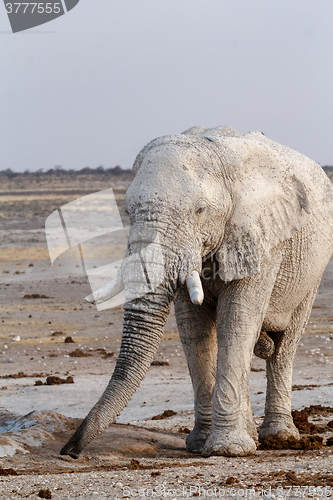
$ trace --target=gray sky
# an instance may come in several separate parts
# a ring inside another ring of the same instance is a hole
[[[59,165],[68,168],[94,167],[101,164],[108,168],[118,164],[129,169],[141,147],[155,137],[178,132],[195,125],[211,127],[223,124],[231,125],[243,134],[252,129],[262,131],[269,137],[302,152],[323,165],[333,163],[333,0],[143,0],[81,0],[73,10],[58,19],[29,31],[16,34],[9,34],[10,27],[4,7],[0,5],[0,169],[10,168],[16,171],[46,169]]]

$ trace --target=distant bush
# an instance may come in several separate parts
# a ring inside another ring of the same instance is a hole
[[[85,167],[79,170],[69,169],[64,169],[60,166],[56,166],[48,170],[40,169],[34,172],[27,170],[23,172],[15,172],[8,168],[4,170],[0,171],[0,175],[9,178],[13,178],[19,176],[29,176],[34,177],[55,175],[56,176],[69,175],[73,176],[82,175],[91,175],[95,174],[104,175],[114,175],[131,174],[132,171],[130,169],[124,170],[118,164],[117,166],[108,168],[104,168],[103,166],[99,166],[95,168]]]
[[[12,170],[8,168],[8,169],[0,171],[0,175],[7,176],[5,177],[11,178],[15,177],[21,174],[12,171]]]

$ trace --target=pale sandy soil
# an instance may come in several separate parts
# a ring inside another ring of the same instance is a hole
[[[152,498],[186,498],[192,496],[209,498],[244,496],[278,498],[309,497],[333,496],[333,447],[323,445],[322,449],[306,451],[284,450],[257,451],[256,456],[244,459],[216,457],[206,459],[187,453],[185,446],[186,430],[193,426],[193,398],[190,380],[172,312],[156,359],[170,364],[151,367],[146,378],[128,406],[109,429],[87,447],[78,461],[58,456],[60,449],[103,391],[112,372],[120,345],[122,325],[122,307],[100,312],[83,301],[84,297],[91,292],[87,277],[65,259],[50,266],[44,230],[45,219],[52,211],[81,196],[113,186],[120,206],[123,223],[128,223],[123,211],[124,195],[130,179],[119,177],[86,176],[72,179],[41,179],[34,183],[21,178],[0,183],[0,467],[14,469],[19,475],[0,476],[0,499],[39,498],[39,490],[49,489],[54,499],[85,498]],[[308,326],[297,353],[294,372],[293,409],[301,409],[312,404],[333,407],[333,292],[333,260],[324,275]],[[265,371],[251,371],[251,401],[257,425],[261,423],[264,410],[265,384]],[[103,264],[124,250],[121,237],[110,251],[106,240],[99,243],[97,261]],[[45,382],[47,375],[73,376],[74,384],[34,386],[36,379]],[[333,413],[319,413],[309,417],[317,425],[333,420]],[[152,416],[159,414],[166,410],[173,410],[177,414],[163,420],[151,420]],[[253,357],[253,369],[264,370],[265,362]],[[76,358],[69,355],[79,348],[90,356]],[[41,294],[49,298],[23,299],[27,294]],[[333,429],[321,434],[325,442],[333,433]],[[71,336],[75,343],[64,343],[66,336]],[[7,377],[22,372],[20,378]],[[319,490],[332,484],[331,490]]]

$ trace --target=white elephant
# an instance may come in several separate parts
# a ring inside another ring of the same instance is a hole
[[[60,453],[76,457],[86,445],[115,419],[126,405],[146,374],[161,339],[171,302],[175,301],[176,318],[193,385],[195,404],[195,425],[187,440],[187,450],[205,455],[241,456],[255,453],[257,437],[249,399],[249,377],[252,351],[267,358],[267,390],[265,416],[258,438],[299,436],[291,415],[292,365],[298,343],[306,325],[321,277],[333,251],[333,186],[320,166],[304,156],[267,138],[262,133],[252,132],[243,136],[229,126],[210,129],[195,127],[180,134],[155,139],[142,149],[134,163],[135,178],[126,194],[127,210],[131,219],[128,255],[138,254],[158,233],[164,265],[164,276],[158,285],[126,302],[121,349],[113,375],[104,393]],[[117,280],[102,291],[103,300],[118,292],[123,286],[133,292],[133,278],[125,265]],[[150,269],[154,269],[154,262],[149,262]]]

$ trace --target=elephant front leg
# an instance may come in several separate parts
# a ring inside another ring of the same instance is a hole
[[[289,327],[282,333],[277,335],[275,342],[275,350],[272,356],[266,361],[267,371],[267,387],[265,411],[265,418],[260,430],[259,439],[262,442],[265,438],[272,437],[286,439],[292,437],[299,439],[299,431],[294,425],[291,413],[292,377],[293,367],[293,363],[299,341],[303,333],[306,324],[310,315],[313,302],[317,291],[317,287],[312,290],[294,312]]]
[[[215,388],[213,398],[212,427],[210,436],[206,443],[202,453],[205,456],[215,455],[232,456],[245,456],[255,453],[256,447],[253,430],[252,415],[249,415],[250,407],[248,389],[250,366],[253,349],[258,333],[243,335],[235,332],[227,332],[219,342],[218,367]]]
[[[254,453],[256,449],[256,436],[250,404],[249,393],[249,378],[251,361],[254,347],[259,337],[263,321],[275,281],[276,275],[280,261],[276,259],[274,267],[266,261],[263,265],[261,273],[248,278],[223,285],[219,297],[217,312],[217,324],[218,356],[216,381],[213,398],[212,413],[212,425],[211,434],[205,445],[202,454],[206,456],[214,455],[233,456],[246,456]]]
[[[201,306],[193,305],[189,297],[186,289],[180,289],[175,304],[175,309],[178,328],[183,347],[186,357],[192,382],[194,394],[195,412],[195,425],[192,431],[187,438],[186,443],[188,451],[200,454],[210,434],[211,429],[212,407],[212,399],[216,376],[217,349],[216,328],[216,300],[208,298],[210,294],[206,293],[204,302]]]

